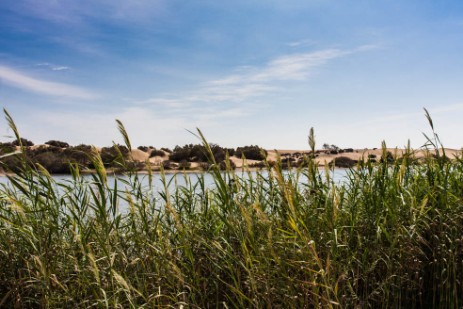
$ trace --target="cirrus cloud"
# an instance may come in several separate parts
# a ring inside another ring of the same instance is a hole
[[[14,87],[21,89],[51,96],[65,97],[81,99],[95,99],[97,95],[85,89],[67,84],[42,80],[28,75],[17,70],[4,66],[0,66],[0,80]]]

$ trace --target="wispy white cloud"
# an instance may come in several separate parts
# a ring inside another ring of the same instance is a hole
[[[43,94],[53,96],[74,98],[83,99],[93,99],[97,97],[97,95],[85,89],[67,84],[42,80],[30,76],[22,72],[4,66],[0,66],[0,79],[4,82],[12,86],[25,90]]]
[[[58,71],[69,70],[70,68],[66,66],[58,66],[50,68],[54,71]]]
[[[161,98],[153,98],[151,99],[142,100],[136,101],[138,100],[132,101],[135,103],[139,105],[150,105],[154,107],[162,107],[172,109],[179,109],[184,108],[190,106],[190,103],[186,101],[181,101],[177,99]]]
[[[279,57],[270,61],[262,67],[251,67],[241,68],[239,73],[232,75],[210,82],[210,84],[217,85],[226,85],[250,83],[267,83],[277,81],[291,81],[304,80],[311,74],[313,69],[326,63],[330,60],[344,56],[352,52],[335,49],[327,49],[327,50],[305,53],[292,54]]]
[[[51,63],[46,62],[44,63],[39,63],[35,65],[41,67],[46,67],[53,71],[59,71],[70,70],[70,67],[66,66],[59,66],[51,64]]]
[[[253,103],[257,99],[276,92],[282,90],[281,82],[300,82],[305,80],[313,74],[315,69],[322,66],[328,62],[358,51],[352,50],[326,49],[326,50],[304,53],[291,54],[278,57],[261,66],[243,66],[236,69],[232,74],[213,80],[208,81],[198,86],[198,90],[181,95],[172,94],[164,97],[157,97],[142,101],[142,103],[174,108],[201,105],[204,109],[208,109],[212,106],[228,104],[236,107],[245,104]]]
[[[307,53],[289,55],[280,57],[272,61],[260,72],[252,76],[251,75],[251,80],[261,81],[265,82],[269,81],[288,80],[305,80],[312,72],[311,70],[324,64],[333,59],[339,58],[352,52],[348,51],[344,51],[336,49],[329,49],[320,51]]]
[[[315,43],[315,41],[307,39],[301,39],[303,40],[293,41],[288,43],[285,45],[292,47],[298,47],[310,45]]]

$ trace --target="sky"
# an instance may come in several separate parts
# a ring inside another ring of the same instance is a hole
[[[383,139],[389,147],[403,147],[410,141],[415,149],[426,143],[424,135],[432,133],[422,108],[428,109],[444,146],[459,149],[463,144],[463,1],[397,0],[240,0],[229,1],[203,0],[188,1],[168,0],[1,0],[0,5],[0,106],[11,114],[22,136],[37,143],[60,139],[74,145],[83,143],[104,146],[123,141],[117,129],[116,118],[124,122],[133,146],[171,147],[200,142],[192,133],[199,127],[210,142],[227,147],[257,145],[270,149],[308,149],[307,138],[310,128],[314,128],[318,148],[327,143],[346,148],[380,147]],[[11,141],[12,133],[3,117],[0,121],[0,141]]]

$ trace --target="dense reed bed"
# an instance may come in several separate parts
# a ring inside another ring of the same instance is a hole
[[[58,184],[45,170],[30,167],[25,160],[20,174],[9,176],[10,185],[4,185],[0,190],[0,307],[23,308],[43,307],[47,308],[99,307],[122,308],[156,307],[229,308],[461,308],[463,302],[463,158],[447,160],[435,134],[429,138],[430,155],[418,165],[411,149],[400,159],[375,164],[368,162],[350,170],[344,182],[336,183],[309,158],[303,168],[285,173],[278,164],[266,173],[250,172],[246,176],[230,170],[221,173],[212,162],[211,171],[215,184],[212,189],[204,185],[204,176],[187,176],[187,185],[170,188],[164,175],[164,188],[158,193],[151,187],[143,187],[140,175],[128,173],[128,178],[115,177],[110,183],[97,151],[92,157],[96,172],[89,183],[83,180],[77,167],[73,167],[73,181]],[[128,211],[119,211],[120,203],[129,204]],[[313,131],[308,142],[315,149]],[[16,135],[17,130],[7,114]],[[122,125],[121,132],[127,137]]]

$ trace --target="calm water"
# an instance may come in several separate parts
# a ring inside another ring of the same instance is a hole
[[[185,186],[187,182],[196,183],[199,177],[203,175],[206,187],[214,188],[214,181],[211,175],[212,174],[191,172],[186,174],[180,173],[169,173],[165,175],[170,188],[177,186]],[[345,181],[348,169],[335,169],[331,172],[331,176],[335,183],[340,183]],[[154,173],[152,183],[153,189],[156,191],[163,191],[163,185],[160,173]],[[73,178],[69,175],[54,175],[53,178],[58,182],[71,182]],[[148,175],[142,174],[138,174],[140,180],[143,186],[149,187]],[[108,175],[108,182],[112,187],[114,184],[116,177],[112,175]],[[247,172],[236,172],[236,175],[245,179],[249,178]],[[8,178],[5,176],[0,176],[0,183],[8,184]],[[82,177],[90,182],[92,181],[91,175],[85,175]],[[117,179],[128,180],[129,178],[118,174]],[[265,171],[261,171],[260,174],[265,178],[269,173]],[[300,181],[303,183],[307,181],[306,177],[301,176]],[[325,173],[324,169],[320,169],[322,175],[326,174]],[[124,187],[122,183],[118,181],[118,186]],[[251,172],[251,175],[255,176],[257,172]],[[286,175],[292,173],[289,171],[285,171]]]
[[[186,174],[180,173],[176,173],[166,174],[166,180],[168,184],[168,188],[173,192],[175,188],[186,186],[197,183],[199,178],[203,178],[205,187],[212,189],[214,189],[215,185],[212,175],[207,173],[197,173],[191,172]],[[143,174],[139,174],[138,178],[143,191],[152,190],[156,199],[161,199],[159,192],[164,192],[164,186],[160,173],[155,173],[152,177],[152,184],[150,188],[148,175]],[[117,179],[117,187],[119,192],[125,192],[126,188],[131,188],[124,183],[130,181],[129,177],[120,175],[116,176],[118,177],[108,175],[108,183],[110,188],[114,190],[114,185]],[[341,183],[346,181],[347,171],[346,169],[334,169],[331,173],[332,180],[336,183]],[[70,175],[54,175],[53,177],[57,183],[66,184],[72,184],[73,180]],[[9,179],[5,176],[0,176],[0,183],[9,187]],[[250,175],[246,172],[236,172],[237,176],[244,179],[248,179]],[[94,181],[91,175],[83,175],[84,180],[90,184]],[[122,211],[126,208],[127,204],[124,200],[119,199],[120,207]],[[307,179],[302,174],[299,180],[300,183],[306,183]],[[264,177],[268,177],[268,172],[261,170],[260,175]],[[58,191],[63,192],[65,191],[59,186],[57,186]],[[256,176],[257,172],[251,172],[251,177]],[[286,171],[285,175],[294,174],[290,171]],[[321,174],[324,175],[326,170],[320,169]],[[224,174],[225,180],[228,181],[228,180]]]

